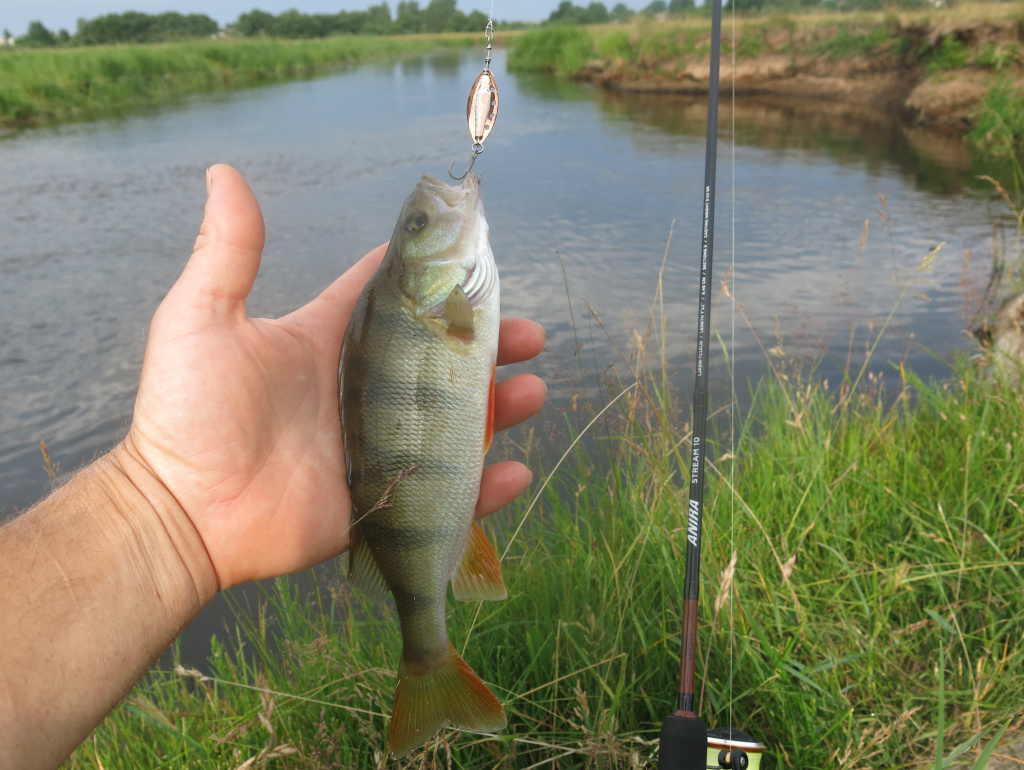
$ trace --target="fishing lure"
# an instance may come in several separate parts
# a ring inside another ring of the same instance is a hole
[[[467,102],[467,121],[470,134],[473,141],[471,159],[465,172],[460,176],[452,175],[453,160],[449,167],[449,175],[456,181],[463,180],[470,173],[477,158],[484,150],[483,144],[493,128],[497,115],[499,101],[496,80],[490,68],[493,33],[493,20],[489,18],[484,32],[487,42],[484,67],[475,80],[470,90]]]

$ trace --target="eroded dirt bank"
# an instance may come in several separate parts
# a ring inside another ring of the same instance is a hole
[[[964,134],[974,125],[988,90],[999,81],[1024,94],[1024,16],[973,20],[903,20],[893,14],[879,18],[808,24],[784,16],[745,21],[733,37],[729,28],[724,31],[721,77],[723,93],[735,86],[737,95],[810,99],[883,109],[921,124]],[[708,87],[710,36],[707,27],[664,24],[631,30],[629,45],[619,44],[609,35],[597,48],[604,54],[584,66],[578,76],[612,89],[655,92],[706,93]]]

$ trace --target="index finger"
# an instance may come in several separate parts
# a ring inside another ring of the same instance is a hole
[[[542,351],[546,336],[544,329],[538,324],[530,320],[521,318],[502,318],[500,322],[497,361],[497,365],[505,365],[524,361],[535,357]]]

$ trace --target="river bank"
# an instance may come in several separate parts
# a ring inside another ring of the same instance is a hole
[[[272,38],[199,40],[172,43],[33,49],[0,52],[0,128],[15,129],[93,119],[131,109],[162,104],[193,94],[234,89],[312,76],[317,73],[371,59],[427,52],[441,48],[461,48],[480,41],[480,34],[452,33],[439,35],[369,36],[342,36],[311,40],[285,40]]]
[[[833,102],[888,110],[916,123],[964,135],[974,131],[993,131],[984,118],[995,93],[1015,104],[1024,102],[1024,19],[1019,4],[963,4],[949,10],[847,14],[824,13],[760,15],[723,20],[722,92],[735,88],[737,95]],[[663,20],[644,19],[625,25],[567,29],[545,28],[522,38],[528,48],[530,35],[563,35],[562,45],[545,45],[554,52],[548,59],[526,56],[511,65],[553,70],[612,89],[669,93],[706,93],[709,79],[710,21],[702,16]],[[976,144],[986,144],[985,136],[975,136]],[[1016,136],[1024,127],[1008,126]]]

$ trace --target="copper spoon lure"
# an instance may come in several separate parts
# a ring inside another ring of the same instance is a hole
[[[475,80],[470,90],[467,102],[467,120],[469,131],[473,141],[471,159],[465,172],[460,176],[452,175],[453,160],[449,167],[449,175],[456,181],[464,179],[470,172],[477,158],[484,150],[483,144],[493,128],[498,112],[498,94],[495,77],[490,69],[493,32],[493,22],[489,18],[484,32],[487,42],[484,68]]]

